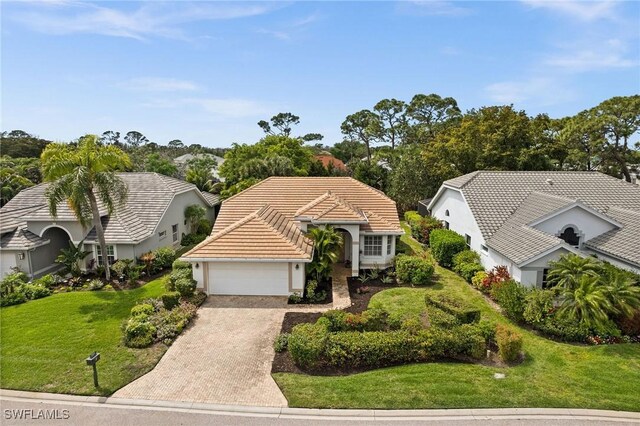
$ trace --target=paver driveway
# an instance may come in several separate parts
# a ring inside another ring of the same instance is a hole
[[[261,406],[287,406],[287,401],[270,375],[271,365],[274,354],[272,342],[279,332],[284,314],[287,310],[286,299],[267,297],[210,296],[203,306],[198,310],[198,316],[192,327],[177,339],[153,370],[116,392],[113,397],[182,401]]]

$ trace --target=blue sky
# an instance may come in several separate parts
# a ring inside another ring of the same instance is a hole
[[[604,1],[421,2],[187,2],[86,2],[51,0],[47,1],[2,2],[2,130],[20,129],[54,140],[70,140],[86,133],[138,130],[162,145],[173,139],[215,147],[229,146],[233,142],[254,142],[263,135],[256,122],[286,110],[302,117],[298,133],[317,132],[324,134],[329,145],[341,140],[339,127],[346,115],[372,106],[380,99],[392,97],[408,101],[415,93],[435,93],[456,98],[462,110],[481,106],[512,103],[532,115],[547,111],[553,118],[574,114],[612,96],[640,93],[640,3]]]

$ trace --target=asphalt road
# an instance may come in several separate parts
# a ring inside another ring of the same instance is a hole
[[[116,425],[120,426],[131,425],[139,426],[152,425],[233,425],[305,425],[303,426],[349,425],[390,424],[402,426],[407,425],[442,424],[454,426],[478,425],[487,423],[498,426],[517,425],[527,426],[540,425],[556,426],[609,425],[620,425],[620,422],[609,422],[581,419],[531,419],[527,420],[509,419],[477,419],[435,418],[428,420],[338,420],[331,418],[321,419],[299,418],[277,418],[269,417],[204,413],[168,408],[140,408],[58,402],[21,401],[0,399],[1,416],[0,425],[80,425],[84,426],[99,425]],[[40,415],[58,417],[57,419],[34,418]],[[15,415],[30,416],[32,419],[16,419]]]

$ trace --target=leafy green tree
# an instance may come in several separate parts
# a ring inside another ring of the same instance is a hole
[[[80,275],[81,272],[79,263],[92,252],[83,250],[83,246],[84,240],[76,245],[71,241],[69,241],[69,247],[65,249],[61,249],[60,253],[54,261],[64,266],[65,271],[76,277]],[[106,253],[104,250],[102,253]]]
[[[100,142],[107,145],[114,145],[119,146],[121,145],[120,140],[120,132],[114,131],[109,131],[111,130],[103,132],[100,138]]]
[[[191,233],[195,233],[199,224],[200,220],[204,218],[206,214],[205,208],[199,205],[195,204],[194,205],[190,205],[185,208],[184,215],[185,219],[188,221]]]
[[[30,180],[22,176],[13,173],[11,169],[3,167],[0,170],[0,206],[4,205],[17,195],[22,190],[35,185]]]
[[[460,119],[462,115],[455,99],[451,97],[447,97],[443,98],[436,94],[425,95],[423,94],[417,94],[412,99],[406,108],[407,121],[410,123],[411,141],[426,143],[433,139],[438,132],[455,123]]]
[[[174,140],[169,141],[167,145],[168,147],[169,148],[173,150],[178,150],[184,148],[184,145],[182,141],[178,139],[174,139]]]
[[[36,158],[12,158],[8,156],[2,156],[0,159],[0,206],[4,205],[22,190],[41,182],[41,177],[39,169],[40,161]]]
[[[137,131],[129,131],[124,138],[128,146],[135,148],[148,143],[149,142],[148,138],[141,133]]]
[[[389,171],[386,168],[374,161],[363,161],[359,160],[352,164],[353,178],[382,191],[386,191],[388,186]]]
[[[272,117],[269,122],[262,120],[258,122],[258,126],[268,135],[275,136],[291,137],[292,127],[300,123],[300,117],[291,113],[288,112],[284,113],[279,113]],[[323,139],[323,135],[316,133],[309,133],[299,138],[305,141],[314,141]]]
[[[379,121],[374,121],[379,127],[377,130],[379,139],[386,143],[390,144],[391,149],[395,149],[396,145],[402,144],[407,130],[406,104],[402,101],[395,99],[383,99],[374,105],[374,111],[379,117]]]
[[[123,151],[113,145],[101,146],[96,135],[87,135],[79,139],[77,147],[59,143],[51,143],[43,152],[41,158],[44,179],[50,183],[45,193],[48,200],[49,210],[53,218],[57,217],[57,208],[60,203],[65,202],[69,205],[80,222],[84,227],[93,222],[101,249],[102,254],[107,254],[106,244],[98,202],[98,198],[109,214],[113,214],[117,207],[124,204],[127,198],[128,190],[126,183],[115,172],[131,165],[129,158]],[[106,278],[110,279],[109,267],[105,267]]]
[[[337,143],[328,151],[335,157],[341,160],[345,163],[348,163],[354,160],[359,160],[366,156],[367,154],[366,146],[358,140],[346,140]]]
[[[366,148],[366,154],[368,161],[371,161],[372,155],[372,144],[380,142],[382,124],[378,115],[369,110],[361,110],[361,111],[348,115],[341,125],[341,131],[349,141],[353,141],[363,143]]]
[[[150,153],[146,158],[144,167],[146,172],[153,172],[172,177],[176,176],[178,172],[178,169],[174,162],[162,156],[158,153]]]
[[[0,145],[2,149],[2,155],[4,155],[16,158],[26,157],[35,158],[39,157],[44,148],[51,142],[47,140],[39,138],[21,130],[12,130],[14,131],[0,133]]]
[[[307,273],[313,276],[316,281],[321,282],[327,279],[331,273],[333,264],[338,260],[339,252],[343,244],[342,235],[330,226],[323,228],[314,228],[309,231],[307,235],[314,241],[314,249],[313,258],[307,267]]]
[[[433,174],[430,167],[425,167],[425,160],[422,154],[422,147],[417,144],[410,144],[396,150],[402,155],[390,174],[389,194],[396,202],[401,212],[416,209],[418,201],[422,200],[430,194],[434,194],[438,189],[441,181],[438,176]]]
[[[216,182],[213,171],[217,164],[215,159],[206,155],[200,155],[188,162],[186,172],[186,181],[195,185],[199,190],[208,192],[212,191]]]

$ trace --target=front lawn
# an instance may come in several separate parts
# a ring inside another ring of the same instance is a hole
[[[339,377],[276,373],[274,377],[292,407],[337,408],[376,408],[385,409],[512,407],[556,407],[589,408],[640,411],[640,394],[637,387],[640,382],[640,344],[624,344],[605,346],[588,346],[557,343],[523,329],[519,330],[524,336],[525,362],[509,369],[451,362],[427,363],[381,369],[353,375]],[[480,309],[483,317],[497,322],[510,323],[503,316],[490,307],[483,297],[453,272],[436,266],[437,284],[429,288],[398,288],[386,290],[373,296],[369,306],[383,307],[389,311],[419,312],[425,308],[424,295],[427,291],[441,292],[467,301]],[[423,250],[419,244],[405,235],[402,240],[415,251]],[[497,372],[505,373],[507,378],[498,380],[493,375]]]
[[[152,369],[166,350],[165,345],[156,345],[147,349],[129,349],[122,344],[121,324],[138,300],[158,296],[164,292],[164,277],[150,282],[142,287],[133,290],[119,291],[86,291],[55,294],[46,298],[28,302],[24,304],[0,309],[1,328],[0,353],[0,382],[1,388],[60,393],[108,395]],[[92,368],[86,365],[85,358],[94,351],[102,353],[98,368],[100,389],[93,388]]]

